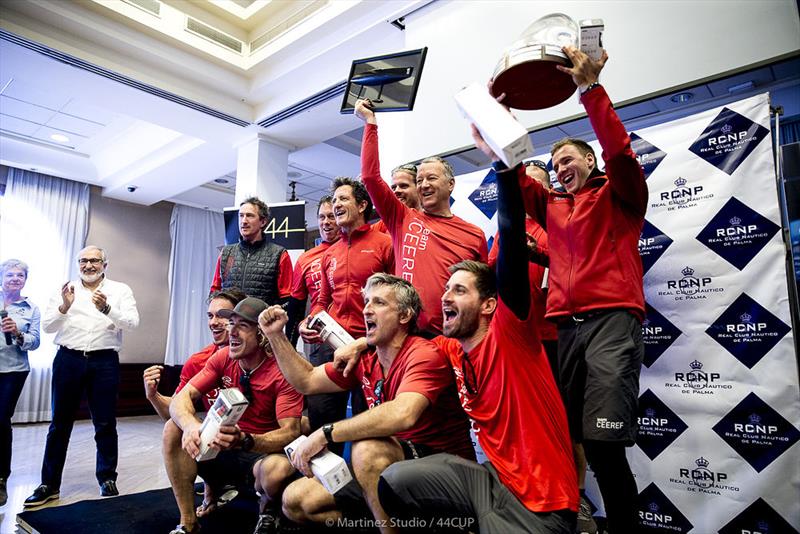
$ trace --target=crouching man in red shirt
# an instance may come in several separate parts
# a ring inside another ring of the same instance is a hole
[[[473,421],[479,441],[489,461],[482,464],[445,454],[396,463],[382,473],[379,484],[380,503],[389,514],[400,519],[424,521],[427,527],[466,527],[488,533],[539,532],[573,534],[579,498],[576,475],[565,410],[538,334],[530,291],[520,289],[529,287],[528,266],[517,259],[526,256],[525,215],[515,171],[502,166],[474,129],[473,134],[479,147],[494,158],[498,181],[498,220],[500,235],[496,274],[486,264],[465,260],[449,268],[451,274],[441,298],[444,336],[434,339],[450,359],[463,409]]]
[[[474,460],[474,452],[469,436],[469,422],[459,407],[453,378],[447,360],[434,344],[413,334],[421,308],[420,297],[412,285],[403,279],[384,273],[377,273],[369,277],[363,290],[364,304],[363,314],[367,344],[375,348],[361,357],[353,372],[346,377],[330,363],[315,368],[296,352],[283,333],[287,313],[279,306],[270,307],[259,317],[259,324],[274,350],[280,368],[287,380],[304,394],[344,391],[360,386],[369,410],[351,418],[325,425],[311,434],[293,453],[292,466],[284,455],[272,455],[256,466],[257,489],[275,504],[283,490],[283,511],[288,518],[298,523],[323,522],[329,525],[345,517],[372,512],[383,532],[397,532],[380,506],[377,496],[378,477],[386,467],[398,461],[443,452]],[[328,446],[352,440],[352,464],[355,480],[332,495],[314,478],[300,478],[282,490],[292,479],[295,467],[308,477],[313,477],[309,464],[310,458]],[[260,523],[273,522],[275,509],[266,504]]]

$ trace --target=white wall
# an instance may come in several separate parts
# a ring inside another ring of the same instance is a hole
[[[535,20],[549,13],[563,12],[575,19],[602,18],[605,23],[604,43],[610,58],[602,76],[602,81],[614,102],[627,101],[800,50],[800,27],[797,4],[793,0],[729,1],[705,0],[683,1],[522,1],[449,1],[441,0],[406,18],[405,50],[429,46],[428,54],[414,112],[382,114],[380,118],[382,166],[384,173],[399,163],[472,145],[467,126],[453,102],[452,95],[470,82],[488,80],[503,51]],[[535,128],[562,121],[584,112],[574,97],[552,109],[515,113],[526,128]]]

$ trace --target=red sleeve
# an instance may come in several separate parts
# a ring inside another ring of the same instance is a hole
[[[355,371],[351,372],[349,376],[345,377],[340,371],[335,368],[332,362],[324,363],[324,369],[329,379],[336,384],[336,385],[344,390],[351,390],[357,387],[361,383]]]
[[[221,254],[217,260],[214,274],[210,290],[210,294],[222,289],[220,262],[221,262]]]
[[[279,263],[278,292],[280,298],[288,298],[292,294],[293,271],[290,255],[289,255],[288,251],[284,251],[281,256]]]
[[[643,171],[631,147],[630,138],[614,109],[604,87],[600,86],[586,93],[581,97],[581,101],[585,107],[594,131],[598,138],[603,150],[602,156],[606,164],[606,174],[612,189],[618,198],[638,214],[644,216],[647,207],[648,191]]]
[[[303,407],[303,396],[298,392],[284,379],[282,378],[276,398],[275,412],[277,420],[288,418],[301,418]]]
[[[444,355],[432,344],[425,342],[411,349],[415,353],[409,356],[402,378],[395,395],[405,392],[415,392],[423,395],[432,403],[436,402],[440,394],[448,387],[453,387],[453,379],[452,372]]]
[[[493,269],[494,269],[497,261],[497,257],[499,252],[499,231],[495,236],[491,250],[489,251],[487,263]]]
[[[526,213],[542,226],[546,228],[546,213],[547,201],[549,193],[539,182],[530,178],[525,172],[525,166],[520,166],[518,174],[519,185],[522,193],[523,201]]]
[[[549,257],[549,252],[548,237],[546,231],[539,224],[534,221],[532,221],[529,232],[533,236],[537,243],[537,247],[542,255]]]
[[[384,272],[390,274],[394,274],[395,268],[394,250],[392,244],[391,238],[385,233],[381,233],[379,234],[390,238],[384,243],[383,264]]]
[[[209,358],[202,370],[189,380],[189,384],[196,388],[200,393],[204,395],[219,386],[222,377],[224,373],[224,368],[228,355],[228,350],[219,350]]]
[[[309,313],[312,316],[321,311],[328,309],[332,301],[332,293],[331,288],[328,282],[327,271],[329,263],[329,254],[326,252],[322,260],[321,266],[320,289],[316,301],[312,303],[312,307]]]
[[[304,269],[305,263],[304,259],[305,254],[300,256],[294,268],[291,293],[291,297],[304,302],[308,296],[308,289],[305,282]]]
[[[175,390],[175,394],[179,393],[185,386],[189,382],[191,378],[195,376],[199,371],[192,358],[190,358],[184,365],[182,369],[180,374],[179,383]]]
[[[380,176],[380,169],[377,125],[366,124],[364,130],[361,155],[361,179],[367,190],[375,207],[387,229],[396,228],[403,221],[406,210],[410,209],[396,197],[389,186]]]

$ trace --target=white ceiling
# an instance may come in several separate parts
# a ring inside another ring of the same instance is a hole
[[[352,59],[404,50],[404,35],[389,22],[431,3],[427,0],[297,2],[164,0],[164,13],[185,12],[245,42],[283,24],[286,29],[244,63],[232,62],[210,52],[208,41],[199,45],[187,37],[150,24],[153,16],[121,0],[22,0],[4,3],[0,15],[0,39],[0,163],[99,185],[106,196],[147,205],[163,200],[216,209],[232,205],[238,147],[258,134],[290,148],[286,187],[287,200],[294,181],[296,197],[309,201],[310,212],[336,175],[358,175],[361,123],[351,115],[339,114],[340,95],[325,101],[264,129],[255,124],[345,80]],[[789,115],[800,113],[797,59],[759,68],[691,88],[693,99],[687,104],[675,104],[670,93],[620,108],[619,113],[630,129],[642,127],[764,90],[773,90],[773,103],[783,103]],[[546,146],[563,136],[589,134],[589,123],[583,119],[533,132],[534,146]],[[478,151],[470,150],[449,157],[458,173],[475,171],[488,163]],[[300,4],[312,7],[304,18],[292,18]],[[50,135],[65,134],[70,141],[56,142]]]

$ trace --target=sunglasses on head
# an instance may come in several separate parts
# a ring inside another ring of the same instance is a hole
[[[469,354],[464,353],[461,366],[463,379],[467,392],[471,395],[477,395],[477,379],[475,370],[473,365],[469,358]]]

